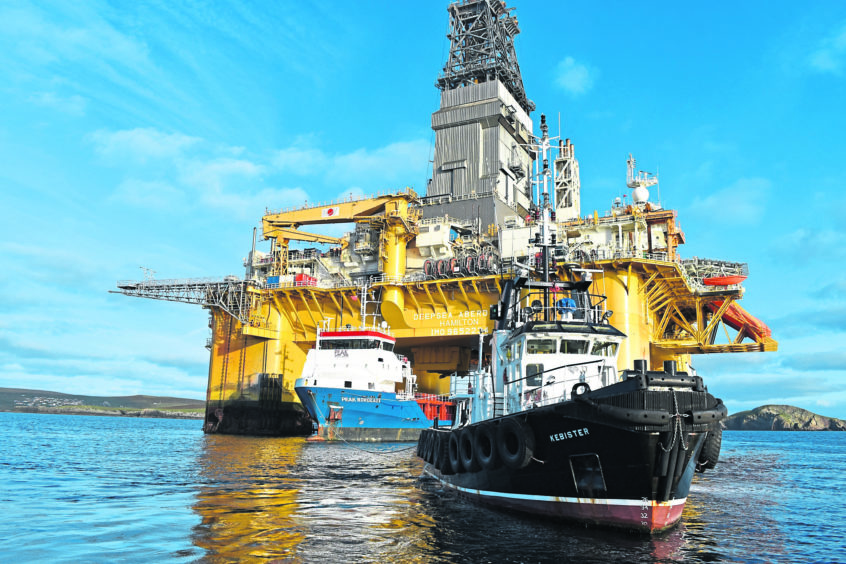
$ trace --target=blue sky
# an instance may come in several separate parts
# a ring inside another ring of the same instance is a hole
[[[157,279],[241,274],[253,231],[265,210],[411,186],[421,192],[431,171],[430,115],[438,107],[437,75],[446,60],[447,2],[123,2],[1,2],[0,7],[0,205],[0,385],[104,395],[149,394],[204,398],[208,364],[206,312],[195,306],[129,298],[108,293],[118,279],[142,278],[141,266],[155,270]],[[647,3],[523,2],[515,4],[522,31],[516,45],[527,93],[553,125],[576,144],[581,170],[583,211],[608,210],[611,200],[625,191],[626,154],[634,153],[641,168],[660,171],[662,204],[677,210],[688,241],[681,254],[750,263],[743,306],[769,324],[781,346],[778,353],[695,357],[694,363],[732,412],[769,403],[793,404],[826,415],[846,418],[846,213],[844,203],[846,141],[846,2]]]

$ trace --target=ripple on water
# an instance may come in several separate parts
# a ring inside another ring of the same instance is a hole
[[[696,476],[680,527],[653,538],[585,528],[512,514],[466,501],[422,475],[422,465],[408,445],[363,445],[308,443],[300,438],[278,439],[202,435],[197,421],[181,421],[0,413],[3,429],[0,477],[3,515],[0,519],[0,550],[7,561],[94,562],[206,561],[217,562],[284,560],[295,562],[341,561],[392,562],[846,562],[846,499],[832,493],[846,491],[846,433],[725,432],[721,461],[715,470]]]

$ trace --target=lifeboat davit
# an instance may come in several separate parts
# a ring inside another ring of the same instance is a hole
[[[727,276],[716,276],[704,278],[702,281],[704,285],[711,286],[727,286],[741,283],[748,277],[745,275],[731,275]]]

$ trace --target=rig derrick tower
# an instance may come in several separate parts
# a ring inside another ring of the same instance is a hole
[[[433,172],[423,204],[423,217],[445,216],[474,219],[478,232],[493,232],[506,221],[522,221],[531,207],[531,169],[534,153],[530,146],[534,105],[527,97],[514,46],[514,38],[520,32],[517,20],[503,2],[488,0],[466,0],[449,5],[450,28],[448,36],[450,43],[448,59],[436,83],[441,92],[440,107],[432,116],[432,127],[436,133]]]

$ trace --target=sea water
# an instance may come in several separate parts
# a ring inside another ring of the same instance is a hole
[[[680,526],[657,537],[583,528],[481,507],[447,492],[436,482],[422,478],[422,464],[409,444],[373,445],[310,443],[301,438],[262,438],[203,435],[198,421],[34,414],[0,413],[0,562],[247,562],[251,561],[330,562],[846,562],[846,433],[724,432],[721,460],[715,469],[696,477]]]

